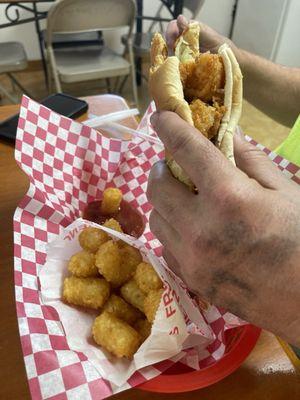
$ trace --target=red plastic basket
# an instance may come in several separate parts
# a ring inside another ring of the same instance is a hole
[[[236,370],[242,363],[253,349],[260,335],[261,329],[251,325],[247,325],[232,329],[226,331],[226,351],[224,356],[217,362],[206,368],[196,371],[179,362],[160,375],[138,386],[139,389],[152,392],[171,393],[187,392],[203,388],[211,385],[221,380]]]

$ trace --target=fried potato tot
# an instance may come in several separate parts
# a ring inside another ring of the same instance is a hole
[[[73,255],[70,259],[68,265],[68,269],[74,276],[81,277],[88,277],[99,276],[99,272],[98,269],[95,264],[95,258],[94,254],[91,253],[84,250]]]
[[[137,350],[141,342],[141,338],[138,332],[128,324],[107,311],[103,311],[95,320],[92,329],[92,334],[95,342],[119,358],[124,357],[131,358]]]
[[[123,298],[129,303],[133,306],[138,309],[142,312],[144,312],[144,302],[146,297],[145,293],[141,291],[134,279],[131,279],[121,287],[120,291]]]
[[[127,244],[127,243],[123,242],[123,243],[119,245],[122,262],[122,268],[123,268],[125,272],[126,270],[128,275],[128,279],[132,276],[133,276],[139,263],[141,263],[142,259],[142,257],[139,251],[139,250],[134,247]]]
[[[104,310],[109,312],[118,318],[126,322],[130,325],[132,325],[137,319],[142,317],[142,316],[141,312],[137,309],[133,307],[120,297],[114,294],[112,294],[104,306]]]
[[[103,194],[103,198],[101,204],[101,211],[103,215],[107,214],[107,215],[116,213],[119,209],[122,198],[122,193],[119,189],[115,188],[108,188],[104,190]]]
[[[121,251],[119,248],[117,243],[111,240],[100,246],[100,247],[96,254],[95,263],[101,275],[103,275],[106,280],[111,283],[113,287],[118,287],[122,285],[131,278],[135,270],[133,268],[131,264],[124,263]]]
[[[94,253],[97,251],[102,244],[109,240],[109,237],[107,233],[99,229],[92,227],[87,227],[80,233],[79,238],[79,242],[81,247],[85,250]]]
[[[151,323],[146,319],[138,319],[134,325],[134,329],[140,334],[142,342],[143,342],[150,336],[152,327]]]
[[[146,297],[144,301],[144,312],[147,318],[150,323],[153,323],[156,315],[157,310],[159,306],[163,291],[163,289],[158,289],[160,290],[154,290],[149,292]]]
[[[135,273],[134,278],[138,286],[144,293],[148,293],[152,290],[156,290],[162,288],[163,284],[160,278],[154,269],[149,263],[143,262],[138,265]]]
[[[104,226],[111,229],[121,233],[123,233],[121,226],[118,221],[113,218],[109,218],[111,219],[106,220],[104,224],[102,225]]]
[[[63,288],[63,298],[67,303],[90,308],[97,309],[102,307],[108,299],[110,294],[110,288],[109,284],[105,279],[95,278],[80,278],[72,276],[65,278]]]

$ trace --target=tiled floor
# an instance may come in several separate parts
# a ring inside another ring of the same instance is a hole
[[[245,133],[252,137],[257,141],[272,149],[273,149],[288,135],[289,129],[277,123],[258,110],[246,101],[244,101],[242,117],[241,116],[240,125]],[[36,70],[34,71],[17,73],[16,75],[34,99],[38,100],[47,96],[42,70]],[[103,93],[107,93],[104,82],[85,82],[80,84],[65,86],[62,90],[75,96],[83,96]],[[140,109],[143,113],[149,102],[147,85],[144,81],[139,90]],[[130,104],[132,98],[130,88],[129,79],[124,88],[122,95],[127,99]],[[4,85],[9,91],[12,91],[12,87],[5,75],[0,75],[0,83]],[[10,103],[5,97],[0,100],[0,105]]]

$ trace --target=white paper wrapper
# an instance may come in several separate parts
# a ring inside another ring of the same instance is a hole
[[[172,272],[168,270],[164,262],[144,247],[142,243],[131,237],[82,219],[77,219],[54,241],[48,245],[46,263],[40,273],[41,294],[43,303],[54,307],[58,313],[66,335],[68,343],[71,349],[84,353],[103,377],[116,386],[123,386],[135,371],[163,360],[170,359],[175,356],[182,359],[181,350],[196,345],[200,349],[205,349],[214,338],[213,332],[207,324],[182,283]],[[150,336],[140,347],[132,360],[118,359],[100,347],[95,344],[91,336],[91,327],[98,312],[88,311],[65,304],[61,299],[64,278],[68,275],[67,264],[71,256],[81,250],[78,240],[78,235],[85,226],[94,226],[107,232],[114,239],[121,239],[139,249],[144,259],[152,264],[164,283],[164,290]],[[192,363],[196,366],[200,363],[196,353],[194,355]]]

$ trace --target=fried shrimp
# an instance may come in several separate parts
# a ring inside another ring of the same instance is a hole
[[[209,139],[212,139],[217,133],[223,116],[225,112],[225,106],[220,106],[216,103],[214,103],[214,106],[211,106],[198,99],[192,101],[190,105],[189,105],[192,112],[192,116],[195,127],[205,136]]]
[[[181,63],[180,68],[181,79],[183,83],[185,98],[189,100],[196,99],[194,98],[200,99],[205,102],[212,102],[214,98],[218,98],[223,94],[225,82],[225,72],[223,62],[221,56],[217,54],[203,53],[196,57],[195,61],[190,61],[186,63]]]

